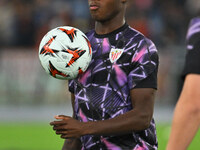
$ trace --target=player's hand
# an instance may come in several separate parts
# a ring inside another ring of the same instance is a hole
[[[51,122],[50,121],[50,125],[53,126],[53,130],[55,130],[56,134],[61,135],[61,138],[67,139],[68,138],[78,138],[83,135],[84,135],[84,125],[83,125],[84,123],[77,121],[79,120],[74,119],[71,117],[62,115],[58,115],[58,116],[53,117],[58,120]]]

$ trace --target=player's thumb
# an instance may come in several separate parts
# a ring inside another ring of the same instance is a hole
[[[67,119],[71,118],[71,117],[63,115],[57,115],[53,117],[56,119]]]

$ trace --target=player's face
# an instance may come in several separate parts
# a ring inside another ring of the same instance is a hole
[[[109,20],[110,20],[115,17],[115,16],[119,14],[120,11],[122,11],[122,4],[124,0],[88,0],[90,11],[92,18],[97,21],[102,22]]]

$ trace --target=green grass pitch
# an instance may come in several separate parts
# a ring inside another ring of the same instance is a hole
[[[62,145],[64,141],[64,140],[59,137],[59,136],[55,134],[50,125],[43,123],[0,123],[0,150],[61,150]],[[157,131],[159,146],[158,150],[165,150],[166,144],[169,136],[170,126],[169,124],[158,124],[157,127]],[[199,143],[200,136],[200,132],[198,132],[198,133],[190,146],[188,150],[195,150],[200,149],[200,141]]]

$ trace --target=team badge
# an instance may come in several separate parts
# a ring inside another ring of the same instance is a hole
[[[112,48],[109,55],[109,58],[111,62],[112,63],[116,62],[120,57],[122,54],[124,50],[125,49],[116,49]]]

